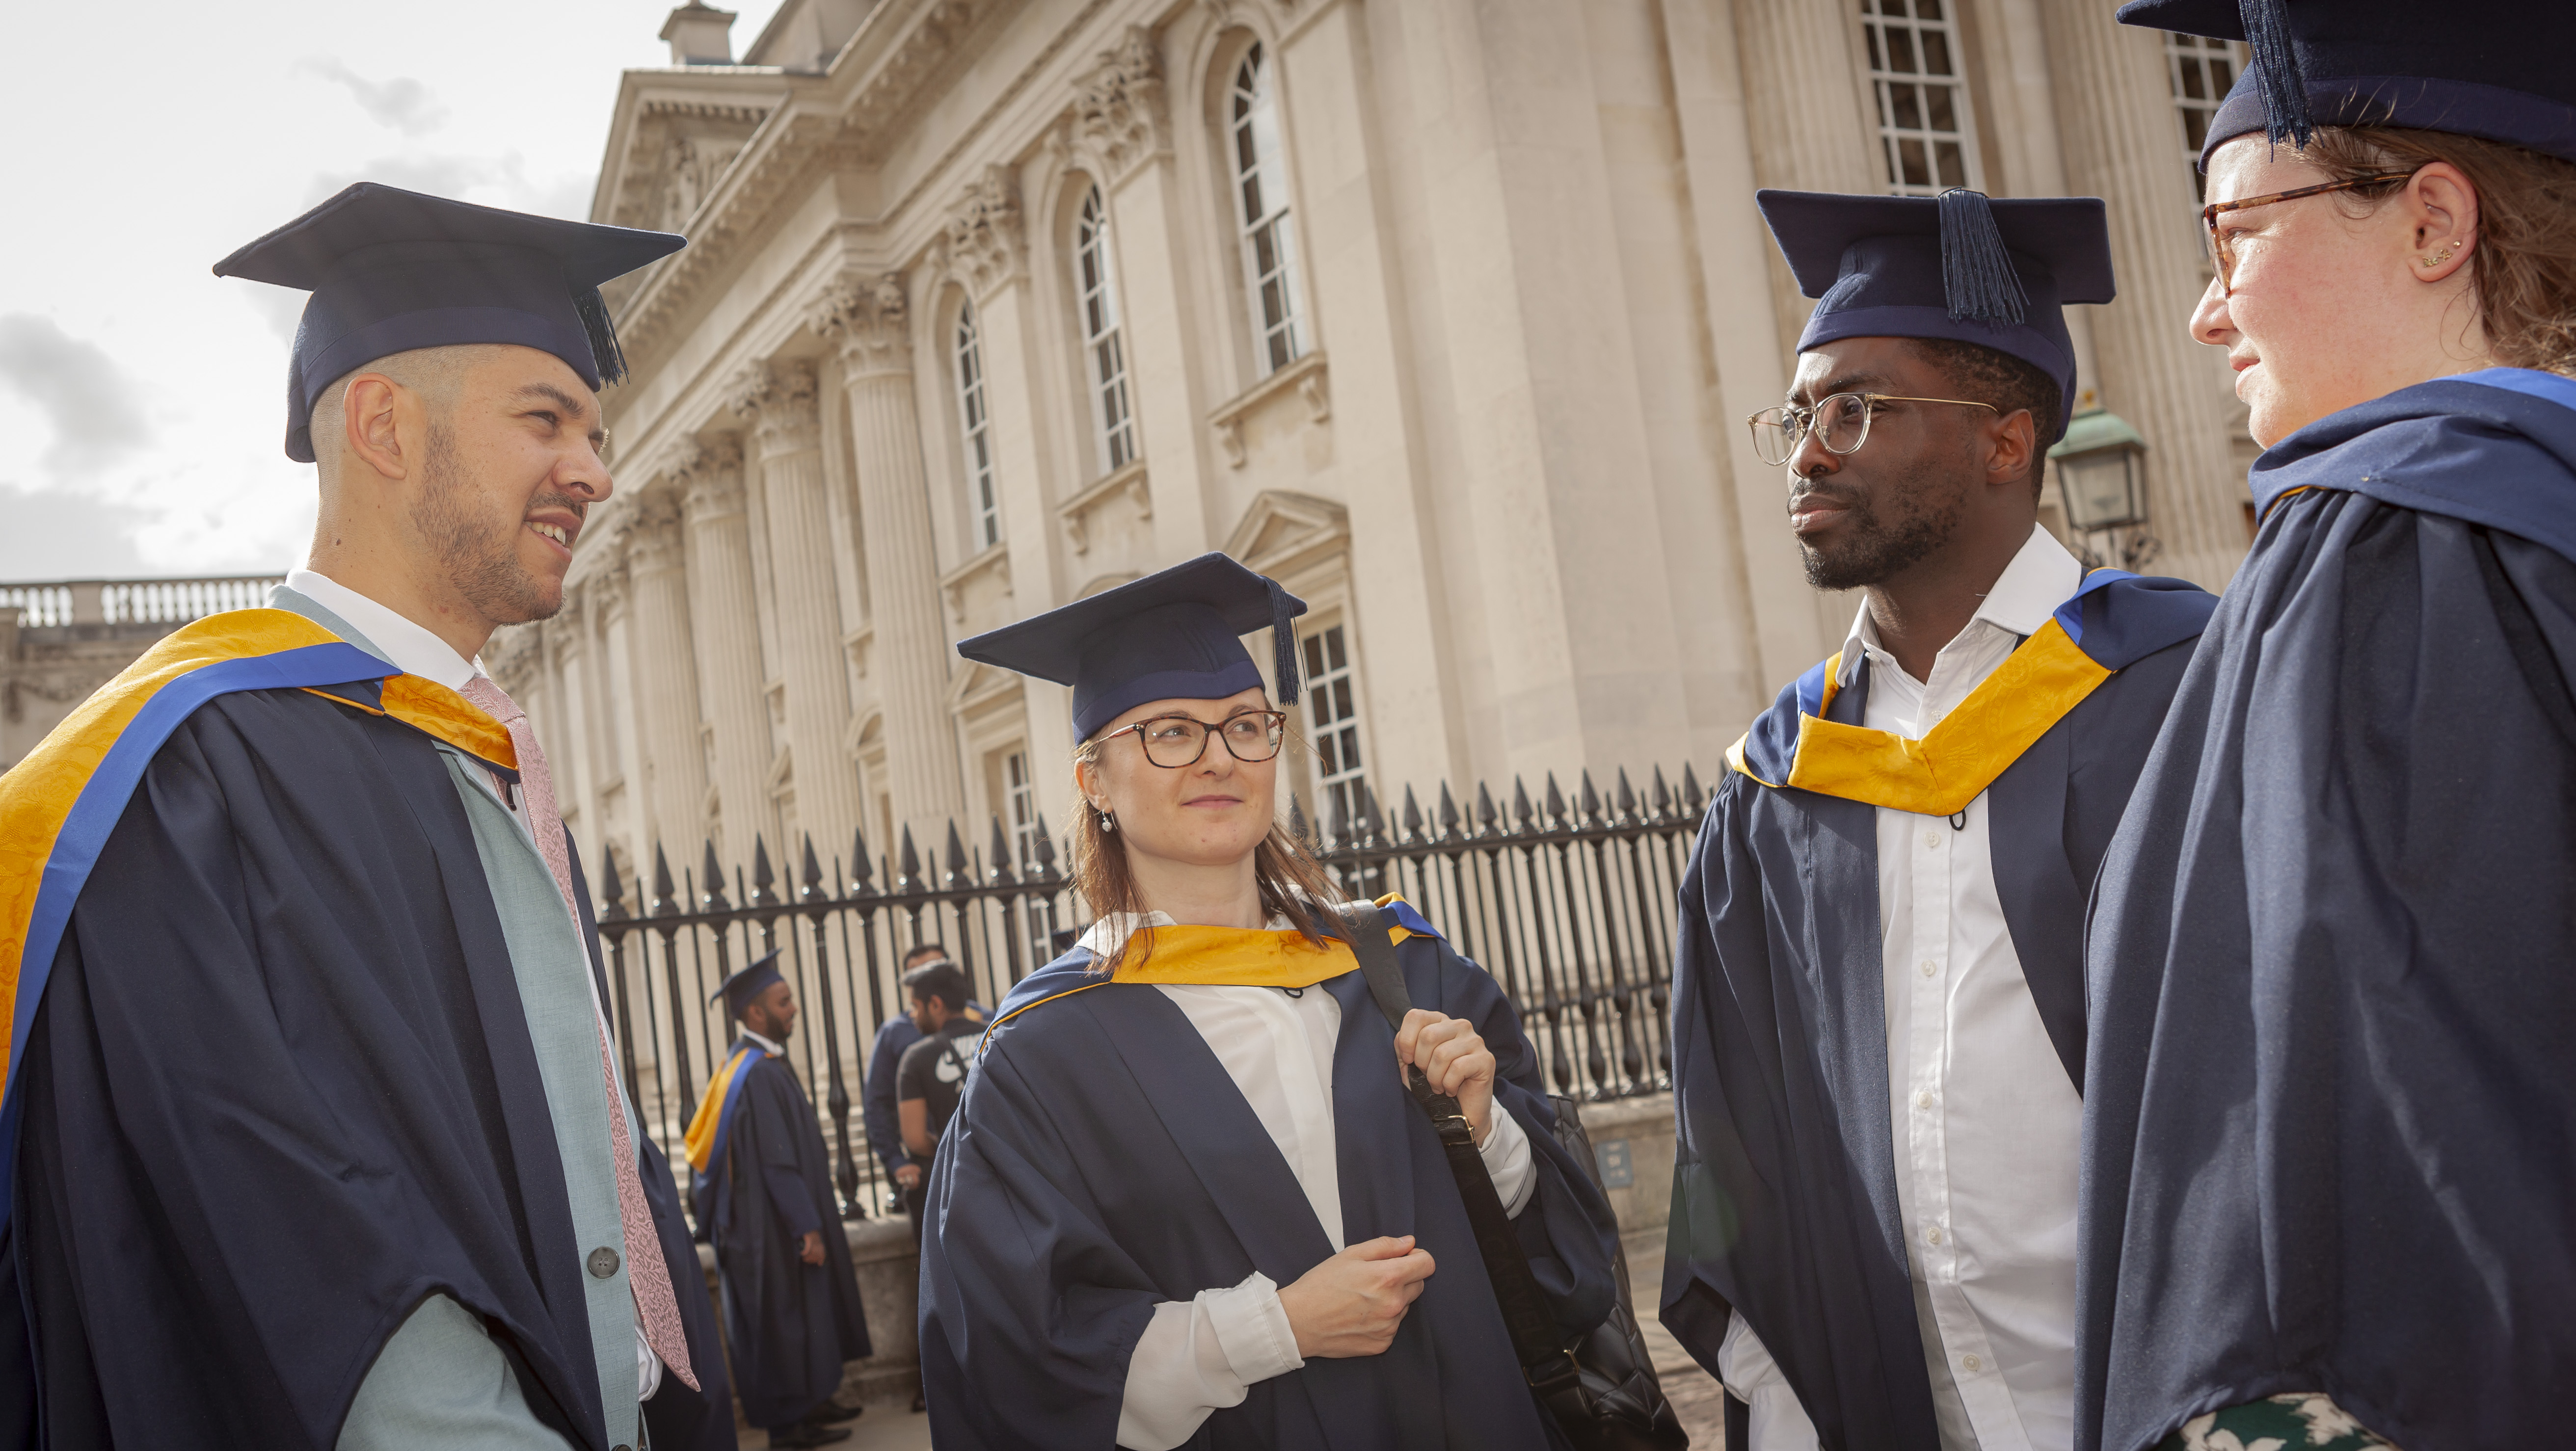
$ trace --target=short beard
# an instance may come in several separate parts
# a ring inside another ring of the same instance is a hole
[[[1965,516],[1965,492],[1936,493],[1949,469],[1928,461],[1914,471],[1883,486],[1890,497],[1901,498],[1910,504],[1900,516],[1882,522],[1875,507],[1864,499],[1850,499],[1844,525],[1847,536],[1831,554],[1801,539],[1806,578],[1812,587],[1826,591],[1841,591],[1878,584],[1914,565],[1949,542]]]
[[[497,523],[475,513],[450,432],[442,420],[433,419],[426,430],[422,490],[411,508],[412,522],[433,552],[443,573],[476,614],[498,625],[517,624],[550,618],[561,609],[561,592],[548,601],[540,581],[530,576],[517,559],[520,517]]]

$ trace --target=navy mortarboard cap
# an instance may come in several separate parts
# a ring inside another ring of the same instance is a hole
[[[361,182],[215,264],[214,273],[311,291],[298,329],[290,365],[286,453],[297,462],[314,462],[309,427],[312,406],[333,382],[377,359],[418,348],[487,343],[522,344],[560,357],[594,390],[623,378],[625,367],[598,285],[686,246],[674,235],[523,214]]]
[[[730,1016],[736,1018],[768,987],[784,980],[776,967],[777,952],[773,951],[762,956],[726,980],[709,1001],[723,1001]]]
[[[2576,7],[2559,0],[2485,0],[2468,11],[2389,0],[2132,0],[2117,12],[2125,24],[2248,43],[2252,59],[2212,118],[2200,159],[2204,169],[2217,146],[2252,131],[2304,146],[2317,126],[2380,126],[2443,131],[2513,144],[2576,161]]]
[[[2074,409],[2076,369],[2062,305],[2108,303],[2114,292],[2104,205],[2098,198],[1990,199],[1980,193],[1957,188],[1932,198],[1761,190],[1755,198],[1804,295],[1820,299],[1797,345],[1802,352],[1848,336],[1940,338],[1985,346],[2024,360],[2055,379],[2061,390],[2060,432]]]
[[[1279,705],[1296,703],[1299,679],[1292,620],[1308,608],[1273,581],[1215,551],[1184,563],[960,643],[957,651],[965,658],[1072,686],[1074,734],[1084,740],[1128,709],[1159,699],[1221,699],[1264,683],[1240,636],[1268,627],[1274,634],[1274,671]]]

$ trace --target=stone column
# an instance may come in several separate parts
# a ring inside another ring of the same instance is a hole
[[[944,838],[946,824],[964,811],[958,753],[945,693],[953,650],[941,611],[937,563],[911,361],[907,296],[899,273],[846,279],[826,296],[811,320],[816,331],[838,344],[851,420],[873,634],[871,673],[883,700],[887,787],[897,832],[908,826],[925,854]],[[877,850],[899,850],[892,841]]]
[[[705,753],[699,737],[699,698],[676,480],[666,480],[641,497],[625,539],[632,598],[629,638],[640,725],[642,841],[686,850],[705,834],[707,781]]]
[[[1876,118],[1863,58],[1857,51],[1848,0],[1745,0],[1733,7],[1742,69],[1751,154],[1758,187],[1828,192],[1880,193],[1886,190]],[[1800,297],[1793,278],[1766,232],[1761,249],[1778,313],[1782,357],[1790,357],[1814,302]],[[1751,197],[1739,199],[1749,211]]]
[[[803,360],[782,360],[752,367],[736,379],[732,392],[735,411],[756,419],[754,432],[768,531],[778,647],[777,676],[784,686],[786,732],[794,789],[795,832],[823,844],[847,841],[861,819],[860,794],[855,765],[845,757],[842,742],[850,712],[821,452],[814,366]],[[773,861],[795,859],[790,841],[772,840]],[[736,842],[729,849],[738,859],[749,844]]]
[[[747,860],[754,833],[775,834],[766,782],[772,758],[771,735],[763,689],[765,674],[752,572],[741,446],[738,436],[724,435],[685,448],[675,475],[683,487],[683,510],[687,530],[686,569],[698,692],[696,719],[711,733],[710,769],[715,789],[715,834],[724,860]],[[665,841],[675,870],[695,860],[696,840]]]
[[[2043,9],[2071,192],[2105,198],[2119,301],[2093,314],[2100,402],[2137,426],[2149,442],[2151,530],[2165,548],[2150,568],[2216,589],[2226,584],[2246,549],[2241,504],[2245,484],[2230,451],[2228,375],[2220,354],[2191,340],[2187,320],[2205,286],[2198,264],[2194,198],[2182,160],[2161,39],[2153,30],[2119,25],[2106,7],[2054,4]]]

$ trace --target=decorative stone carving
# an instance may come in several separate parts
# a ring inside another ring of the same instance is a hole
[[[1003,166],[993,165],[967,187],[964,198],[947,225],[945,239],[949,262],[979,298],[1021,271],[1024,231],[1013,172]]]
[[[808,319],[813,331],[837,344],[846,375],[853,379],[875,374],[909,372],[910,362],[907,292],[900,272],[887,272],[873,276],[847,274],[826,290]]]
[[[759,454],[764,459],[819,447],[819,415],[816,404],[816,369],[809,360],[785,359],[749,364],[734,376],[727,390],[728,401],[734,412],[752,417]]]
[[[743,452],[739,435],[728,433],[683,442],[675,455],[671,473],[682,484],[685,513],[692,523],[744,511],[744,492],[742,474]]]
[[[1130,26],[1118,47],[1101,54],[1096,67],[1080,86],[1075,111],[1083,139],[1101,154],[1114,180],[1145,159],[1164,153],[1170,146],[1165,84],[1151,33],[1143,26]]]
[[[626,532],[626,552],[629,569],[639,574],[656,574],[682,566],[681,507],[676,478],[640,495]]]

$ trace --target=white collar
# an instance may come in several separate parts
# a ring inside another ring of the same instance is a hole
[[[738,1024],[742,1036],[757,1044],[772,1056],[786,1056],[786,1050],[779,1044],[747,1028]]]
[[[2043,528],[2034,525],[2032,533],[1992,586],[1970,621],[1970,628],[1980,621],[2023,638],[2037,632],[2055,611],[2081,587],[2085,572],[2083,565]],[[1863,659],[1872,653],[1885,654],[1867,602],[1863,601],[1842,646],[1837,686],[1850,687]]]
[[[1147,927],[1161,928],[1180,925],[1168,914],[1158,910],[1143,914],[1123,913],[1107,914],[1097,920],[1078,941],[1077,946],[1089,951],[1099,960],[1105,961],[1117,954],[1131,936]],[[1278,931],[1288,929],[1292,924],[1284,917],[1274,917],[1266,925],[1266,930]]]
[[[461,690],[482,672],[478,661],[468,661],[436,634],[390,608],[312,569],[293,569],[285,578],[285,587],[307,597],[341,617],[361,633],[392,664],[405,673],[428,679],[454,690]]]

